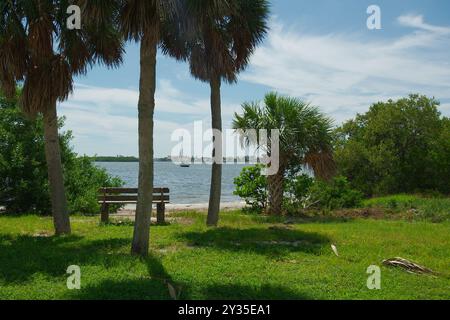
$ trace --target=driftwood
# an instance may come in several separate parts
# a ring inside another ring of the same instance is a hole
[[[388,259],[387,260],[383,260],[383,264],[387,266],[395,267],[399,267],[410,273],[419,274],[435,274],[435,272],[425,267],[412,262],[406,259],[398,257],[394,258]]]

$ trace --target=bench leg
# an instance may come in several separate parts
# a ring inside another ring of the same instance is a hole
[[[157,224],[164,224],[165,222],[165,203],[158,203],[157,206]]]
[[[109,221],[109,204],[105,203],[103,203],[101,207],[101,222],[104,223],[108,223]]]

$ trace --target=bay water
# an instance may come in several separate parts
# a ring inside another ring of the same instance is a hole
[[[211,165],[205,164],[194,164],[187,168],[184,168],[171,162],[155,162],[154,174],[155,176],[154,187],[166,187],[170,188],[170,193],[171,203],[178,204],[200,204],[207,203],[209,199],[211,170]],[[124,187],[137,188],[138,184],[138,163],[134,162],[96,162],[95,164],[99,167],[106,169],[109,174],[121,178],[125,183]],[[234,187],[233,181],[240,173],[246,165],[242,164],[232,164],[228,163],[223,165],[222,180],[222,203],[241,201],[239,197],[233,195]]]

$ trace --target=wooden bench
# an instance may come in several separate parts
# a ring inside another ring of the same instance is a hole
[[[100,188],[99,190],[98,203],[101,204],[101,222],[107,223],[109,220],[109,206],[116,204],[122,205],[127,204],[136,204],[138,197],[138,188]],[[153,198],[152,203],[157,205],[157,223],[161,224],[165,222],[165,204],[169,203],[170,199],[169,194],[169,188],[153,188]]]

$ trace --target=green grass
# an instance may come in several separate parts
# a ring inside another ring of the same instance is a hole
[[[363,207],[381,208],[386,212],[392,216],[399,215],[416,220],[426,220],[434,222],[450,221],[450,198],[426,197],[415,195],[400,194],[398,195],[393,195],[365,200],[363,203]]]
[[[440,223],[352,219],[340,221],[305,222],[286,226],[275,219],[245,215],[236,212],[222,214],[221,227],[217,229],[204,228],[205,215],[190,213],[178,214],[178,221],[167,226],[151,226],[151,256],[145,260],[130,256],[129,251],[132,228],[130,224],[100,226],[96,217],[72,217],[73,236],[59,238],[42,236],[52,232],[52,219],[33,216],[12,217],[0,216],[0,299],[170,299],[167,282],[181,289],[181,298],[186,299],[450,299],[450,222]],[[382,266],[381,260],[398,256],[407,258],[439,272],[439,276],[416,275]],[[366,289],[367,267],[374,264],[382,267],[381,290],[376,291]],[[66,286],[66,268],[73,264],[81,266],[81,290],[68,290]],[[330,248],[331,242],[337,246],[340,256],[335,256]]]

